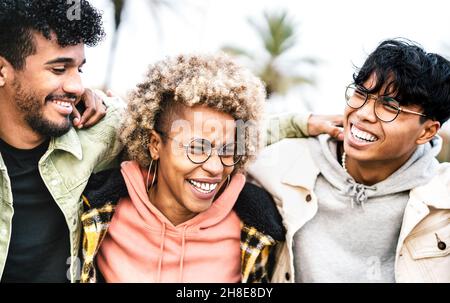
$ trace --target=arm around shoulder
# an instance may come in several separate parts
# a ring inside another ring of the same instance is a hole
[[[283,139],[288,138],[303,138],[309,136],[308,129],[308,120],[311,115],[311,112],[306,112],[302,113],[293,113],[285,114],[274,116],[268,119],[266,126],[266,139],[265,144],[270,145],[275,143]]]
[[[103,100],[107,109],[106,116],[96,125],[92,127],[89,131],[93,132],[99,141],[105,144],[104,151],[99,163],[95,166],[94,173],[119,165],[117,158],[123,148],[118,136],[118,131],[120,127],[126,107],[125,101],[117,97],[110,97],[104,96]]]

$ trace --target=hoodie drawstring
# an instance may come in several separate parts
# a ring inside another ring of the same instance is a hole
[[[186,224],[183,228],[182,237],[182,245],[180,261],[179,276],[179,282],[182,283],[183,274],[183,270],[185,253],[185,245],[186,239],[185,241],[186,235],[186,230],[188,226]]]
[[[165,222],[163,222],[161,237],[160,253],[158,265],[157,279],[157,283],[160,283],[161,281],[162,262],[163,261],[164,249],[165,240],[166,226]]]
[[[349,178],[347,181],[349,184],[346,190],[346,194],[351,196],[351,208],[355,208],[354,207],[355,202],[358,206],[359,204],[364,210],[364,204],[368,199],[367,190],[377,190],[376,186],[367,186],[363,184],[360,184]]]

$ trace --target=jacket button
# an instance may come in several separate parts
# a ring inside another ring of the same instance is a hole
[[[291,273],[287,272],[285,274],[286,281],[287,279],[289,282],[290,278],[290,274]]]
[[[438,244],[438,248],[441,250],[445,250],[446,248],[446,243],[441,241],[439,241]]]
[[[305,198],[306,202],[310,202],[312,199],[311,195],[309,194],[305,196],[307,197]]]

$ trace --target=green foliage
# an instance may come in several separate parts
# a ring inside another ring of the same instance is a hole
[[[295,86],[314,83],[312,79],[298,74],[291,74],[285,71],[281,67],[282,63],[289,63],[290,70],[299,64],[305,63],[312,64],[316,64],[317,60],[310,58],[299,58],[293,61],[285,62],[286,53],[298,44],[296,29],[298,28],[286,11],[270,13],[265,11],[263,18],[263,22],[259,23],[251,19],[247,20],[250,25],[256,32],[262,43],[264,55],[266,59],[262,60],[247,50],[233,46],[226,46],[222,47],[223,51],[233,56],[244,57],[251,61],[253,66],[256,66],[254,72],[262,79],[266,86],[267,95],[269,96],[275,92],[284,94],[290,89]]]

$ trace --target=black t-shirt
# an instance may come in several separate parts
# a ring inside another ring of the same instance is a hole
[[[29,150],[23,150],[12,147],[0,139],[0,152],[5,163],[11,183],[14,213],[12,223],[12,231],[8,254],[1,282],[69,282],[67,278],[67,271],[69,267],[67,261],[70,256],[70,242],[69,231],[63,214],[48,190],[39,173],[38,164],[40,159],[48,149],[49,140],[37,147]]]

